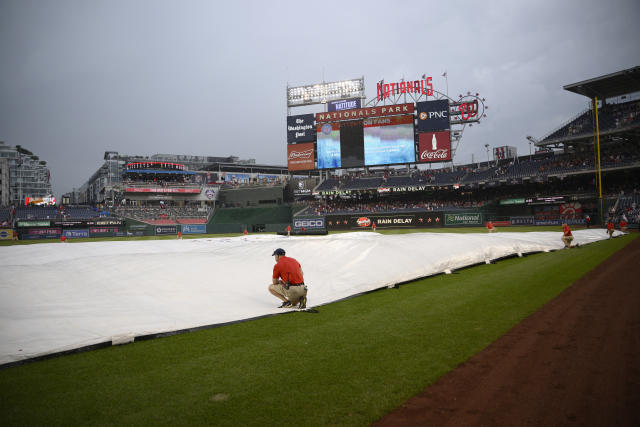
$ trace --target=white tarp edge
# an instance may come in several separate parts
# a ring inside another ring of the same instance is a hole
[[[490,234],[419,233],[399,235],[386,235],[369,232],[358,232],[312,237],[294,237],[259,235],[243,237],[176,240],[57,243],[0,247],[0,364],[110,341],[116,344],[130,342],[137,336],[234,321],[280,312],[279,301],[267,292],[274,261],[271,254],[275,248],[282,247],[302,264],[309,290],[308,306],[321,305],[353,295],[402,282],[515,254],[555,250],[563,248],[560,232],[498,233]],[[604,229],[574,231],[575,243],[586,244],[608,238]]]

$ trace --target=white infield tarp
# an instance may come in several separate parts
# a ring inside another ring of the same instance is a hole
[[[130,341],[137,336],[173,331],[240,320],[282,312],[277,306],[281,303],[267,292],[274,263],[272,251],[281,246],[302,264],[309,290],[308,308],[379,288],[511,255],[562,249],[561,232],[508,232],[488,234],[419,233],[388,236],[368,231],[312,237],[289,237],[272,235],[176,240],[53,243],[0,247],[0,364],[7,363],[111,341],[117,343]],[[574,231],[574,242],[583,245],[609,237],[603,229]]]

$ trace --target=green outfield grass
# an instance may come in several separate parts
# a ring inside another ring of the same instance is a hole
[[[3,425],[319,425],[367,425],[397,407],[440,377],[481,350],[585,274],[638,236],[634,234],[587,245],[579,249],[536,254],[468,268],[450,275],[440,275],[319,307],[317,313],[296,312],[185,334],[72,355],[0,370],[0,415]]]

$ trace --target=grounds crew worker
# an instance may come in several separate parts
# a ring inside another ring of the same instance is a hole
[[[272,254],[275,258],[276,264],[273,269],[272,282],[269,286],[269,292],[284,302],[278,308],[292,308],[299,304],[299,308],[306,308],[307,294],[307,287],[304,283],[303,273],[299,262],[293,258],[285,256],[285,249],[278,248]]]
[[[567,223],[563,223],[562,225],[563,229],[563,235],[561,239],[563,242],[566,248],[571,248],[571,243],[573,240],[573,238],[571,230]]]

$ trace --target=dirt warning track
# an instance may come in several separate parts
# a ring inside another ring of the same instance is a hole
[[[454,370],[436,381],[432,386],[374,424],[378,426],[422,425],[435,426],[540,426],[544,425],[589,426],[640,426],[640,237],[635,240],[572,285],[558,296],[482,351]]]

